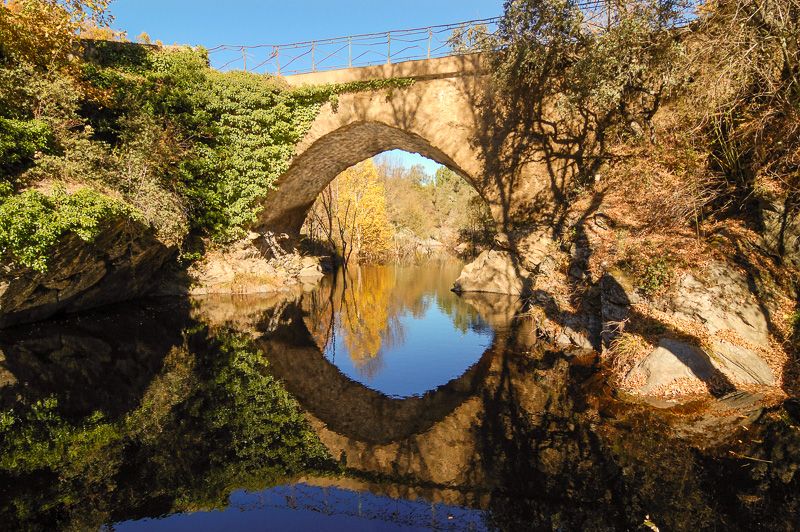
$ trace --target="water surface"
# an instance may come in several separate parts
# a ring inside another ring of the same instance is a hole
[[[327,359],[349,378],[370,388],[392,397],[418,396],[458,377],[479,360],[492,342],[495,332],[475,308],[451,291],[452,282],[460,273],[461,263],[451,259],[428,260],[422,264],[364,265],[326,278],[317,292],[304,297],[308,314],[306,322]]]
[[[314,290],[280,295],[143,301],[0,332],[0,521],[1,529],[227,530],[234,529],[326,530],[418,530],[643,529],[646,518],[664,530],[794,530],[800,528],[800,434],[796,400],[784,403],[739,391],[720,399],[663,411],[614,396],[593,355],[561,351],[537,342],[533,324],[518,316],[522,303],[516,298],[485,294],[458,297],[448,290],[461,265],[453,260],[437,260],[414,266],[367,267],[327,278]]]

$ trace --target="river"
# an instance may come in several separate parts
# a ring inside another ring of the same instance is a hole
[[[146,300],[0,331],[0,525],[1,529],[212,530],[474,530],[751,529],[794,530],[800,528],[800,424],[798,403],[738,391],[727,396],[670,408],[650,405],[614,392],[592,352],[556,350],[538,340],[518,298],[491,294],[456,295],[449,290],[462,265],[454,259],[440,258],[409,265],[363,266],[325,277],[319,285],[283,294]]]

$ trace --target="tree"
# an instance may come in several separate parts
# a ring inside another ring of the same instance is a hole
[[[340,256],[345,266],[353,257],[360,261],[375,262],[382,260],[390,250],[394,231],[389,222],[386,206],[386,193],[383,181],[380,177],[374,162],[370,159],[347,169],[338,176],[323,190],[312,208],[307,228],[314,239],[316,231],[321,231],[330,245]]]
[[[76,42],[81,29],[91,26],[101,28],[107,27],[110,18],[106,11],[110,0],[3,0],[0,4],[0,59],[10,59],[48,68],[68,66],[78,61],[76,54]]]
[[[561,160],[573,167],[584,180],[590,181],[606,157],[606,138],[612,133],[640,136],[647,130],[651,141],[655,141],[651,120],[667,96],[685,81],[684,47],[672,31],[682,15],[687,2],[683,0],[622,0],[614,3],[615,9],[609,12],[601,29],[587,20],[590,15],[578,0],[507,0],[496,36],[493,66],[500,91],[498,104],[486,113],[491,124],[496,124],[494,134],[513,139],[516,153],[540,151],[554,164]]]

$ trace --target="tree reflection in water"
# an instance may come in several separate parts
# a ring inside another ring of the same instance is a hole
[[[256,511],[260,522],[295,524],[302,514],[312,528],[334,527],[346,513],[352,526],[377,523],[358,519],[382,519],[388,524],[456,529],[460,525],[508,530],[553,529],[640,529],[647,515],[664,530],[797,530],[800,526],[800,425],[796,401],[783,406],[743,392],[720,400],[661,411],[614,397],[592,359],[531,344],[524,321],[513,320],[513,302],[481,295],[472,300],[495,332],[490,349],[463,375],[419,397],[392,398],[371,390],[339,372],[318,347],[320,329],[309,329],[308,308],[330,299],[331,289],[319,301],[281,301],[274,298],[239,298],[201,303],[194,309],[184,302],[127,306],[0,332],[0,530],[96,529],[104,524],[127,522],[124,528],[153,524],[143,518],[164,517],[164,527],[188,516],[199,530]],[[417,284],[397,277],[389,294],[386,315],[448,305],[446,291],[424,300],[398,289],[407,281],[410,293]],[[367,501],[374,514],[364,517],[360,501]]]
[[[475,309],[451,292],[452,281],[460,272],[462,264],[454,259],[427,260],[422,265],[352,265],[347,270],[339,269],[336,274],[323,279],[319,288],[303,299],[304,308],[309,316],[306,322],[316,342],[329,358],[335,362],[337,357],[347,356],[361,375],[370,380],[382,371],[393,371],[385,366],[387,353],[402,349],[409,339],[409,323],[415,320],[421,323],[433,310],[449,318],[447,326],[463,333],[476,332],[489,336],[491,331]],[[430,331],[415,331],[415,334],[431,334]],[[459,345],[452,345],[451,349],[458,349]]]

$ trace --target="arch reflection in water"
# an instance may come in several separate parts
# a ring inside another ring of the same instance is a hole
[[[451,281],[458,277],[462,265],[458,260],[441,258],[414,265],[378,265],[356,266],[324,279],[319,289],[303,298],[303,308],[306,313],[306,325],[327,359],[353,380],[391,397],[419,396],[461,375],[479,360],[492,342],[495,331],[473,307],[450,291]]]
[[[421,397],[390,398],[351,380],[325,359],[309,332],[297,303],[273,297],[232,298],[189,307],[186,302],[120,307],[0,333],[0,386],[4,423],[0,425],[0,530],[89,530],[110,522],[113,529],[259,528],[265,523],[278,528],[351,529],[373,524],[451,529],[639,529],[645,515],[667,530],[712,529],[798,530],[800,432],[795,408],[764,410],[762,402],[745,394],[715,401],[709,414],[664,412],[615,400],[593,367],[593,360],[531,345],[524,320],[512,320],[515,300],[478,293],[468,299],[496,332],[489,351],[461,376]]]

